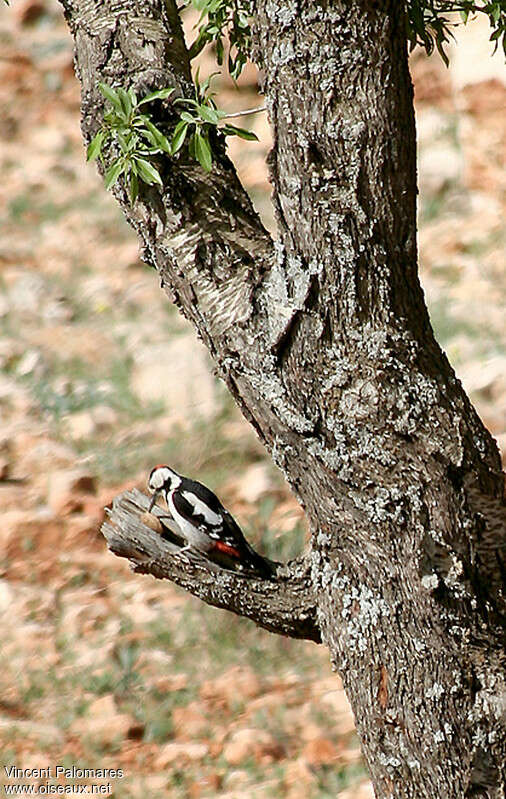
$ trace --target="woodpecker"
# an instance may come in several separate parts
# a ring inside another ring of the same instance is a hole
[[[151,511],[159,494],[164,497],[171,515],[188,543],[181,551],[192,547],[205,553],[211,558],[239,570],[260,574],[264,577],[272,575],[274,570],[274,564],[256,553],[248,543],[236,521],[210,489],[197,481],[184,477],[166,465],[157,465],[151,471],[148,481],[148,488],[154,493],[148,510]]]

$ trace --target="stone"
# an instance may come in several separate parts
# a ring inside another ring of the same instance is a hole
[[[217,773],[211,773],[203,776],[191,784],[188,788],[189,799],[197,799],[202,796],[209,796],[211,791],[213,796],[217,796],[222,783],[221,775]]]
[[[83,506],[83,502],[82,495],[93,494],[96,492],[96,482],[94,476],[83,470],[57,470],[52,472],[49,477],[47,500],[50,508],[57,515],[66,515],[81,510]]]
[[[227,773],[225,777],[225,785],[227,789],[239,789],[243,788],[247,784],[248,784],[251,778],[249,773],[245,770],[236,769]]]
[[[174,707],[172,714],[172,718],[175,732],[178,737],[183,737],[189,739],[200,737],[206,733],[211,726],[211,722],[201,710],[201,703],[194,701],[183,707]]]
[[[106,716],[107,717],[117,714],[117,710],[113,695],[111,694],[107,694],[91,702],[87,710],[87,715],[91,717],[98,718]]]
[[[208,746],[203,743],[179,743],[171,742],[162,747],[154,763],[155,768],[162,769],[173,763],[178,763],[186,761],[194,762],[202,760],[208,753]]]
[[[304,758],[299,758],[296,760],[290,761],[286,764],[285,771],[284,781],[287,786],[300,785],[306,790],[308,786],[314,784],[316,781],[315,775]]]
[[[502,454],[502,463],[506,468],[506,433],[496,436],[497,444],[498,442],[499,449]]]
[[[337,759],[337,750],[332,741],[324,737],[318,737],[311,740],[307,743],[303,750],[302,755],[310,766],[316,766],[327,765],[333,762]]]
[[[10,472],[10,460],[7,456],[0,454],[0,481],[5,481],[9,478]]]
[[[371,781],[367,781],[360,784],[352,786],[339,793],[339,799],[374,799],[375,795]]]
[[[77,440],[87,439],[94,435],[96,431],[96,425],[91,412],[87,410],[78,412],[72,414],[66,415],[61,419],[66,432],[72,439]]]
[[[186,688],[188,683],[188,675],[184,673],[178,673],[174,674],[162,675],[154,679],[154,684],[157,691],[165,693],[173,692],[182,690]],[[176,707],[173,712],[182,711],[182,715],[190,709],[190,705],[183,707]],[[199,703],[191,703],[192,705]],[[150,660],[152,659],[150,654]]]
[[[135,725],[130,715],[118,712],[113,697],[109,694],[97,699],[90,704],[85,715],[75,720],[71,726],[72,733],[93,739],[95,745],[106,745],[127,737],[130,729]]]
[[[105,405],[98,405],[93,408],[91,412],[92,417],[97,431],[104,431],[114,426],[118,421],[118,415],[116,411],[109,406],[104,404]]]
[[[26,742],[32,739],[43,740],[45,746],[52,746],[61,747],[63,739],[62,730],[55,724],[49,724],[41,723],[30,720],[4,718],[0,717],[0,736],[4,740],[15,735]]]
[[[278,754],[279,747],[271,734],[264,730],[253,728],[246,728],[237,731],[232,735],[229,741],[223,748],[223,758],[231,765],[238,765],[253,757],[257,759],[267,754]]]
[[[24,350],[24,348],[21,342],[11,339],[4,338],[0,342],[0,367],[5,370],[6,370],[13,366],[17,359],[21,358]],[[0,308],[0,318],[2,316]]]
[[[61,539],[61,524],[47,511],[15,509],[4,512],[2,518],[2,524],[0,528],[0,556],[11,561],[9,576],[18,576],[26,570],[33,571],[33,567],[27,560],[25,547],[28,540],[32,543],[33,549],[38,552],[38,568],[45,568],[46,557],[42,557],[41,553],[51,552],[53,562],[55,552]]]
[[[14,458],[13,451],[12,439],[7,436],[3,437],[0,432],[0,482],[8,479],[11,475],[11,466]]]
[[[39,315],[47,294],[47,288],[45,279],[40,275],[34,272],[22,270],[19,274],[13,276],[13,281],[8,293],[8,297],[10,308],[18,313]]]
[[[16,366],[16,374],[20,377],[25,377],[28,375],[40,376],[44,370],[44,360],[38,350],[27,350]]]
[[[205,699],[210,699],[216,701],[221,701],[230,707],[240,699],[251,699],[259,695],[262,689],[260,681],[254,671],[248,667],[235,666],[228,669],[219,677],[213,680],[203,681],[200,691],[200,695]]]
[[[463,159],[461,153],[449,142],[440,142],[421,151],[419,157],[419,171],[420,193],[436,195],[448,188],[455,186],[461,179],[463,171]]]

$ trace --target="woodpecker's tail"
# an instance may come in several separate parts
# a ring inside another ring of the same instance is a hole
[[[277,565],[275,562],[263,557],[256,552],[247,544],[246,551],[242,552],[240,557],[227,552],[222,548],[215,547],[212,551],[207,553],[210,558],[222,567],[253,577],[258,577],[262,579],[269,579],[275,574]]]
[[[252,548],[249,544],[247,544],[248,552],[246,556],[240,560],[245,572],[246,571],[257,574],[265,579],[271,577],[275,574],[276,570],[278,564],[262,556],[254,550]]]

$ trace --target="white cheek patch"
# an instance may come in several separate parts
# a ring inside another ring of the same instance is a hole
[[[220,525],[223,520],[221,515],[214,512],[192,492],[187,491],[183,491],[182,496],[194,507],[193,515],[201,515],[208,524],[213,525]]]
[[[167,468],[160,468],[155,471],[151,477],[149,484],[149,486],[153,491],[161,489],[165,483],[171,476],[171,471]]]

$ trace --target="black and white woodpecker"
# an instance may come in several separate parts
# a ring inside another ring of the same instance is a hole
[[[193,548],[207,554],[210,558],[229,565],[238,570],[258,574],[264,577],[272,576],[275,564],[256,553],[248,543],[236,521],[211,490],[197,481],[184,477],[166,465],[157,465],[151,471],[148,481],[148,488],[154,493],[148,510],[151,511],[159,494],[164,497],[171,515],[187,542],[183,550]]]

